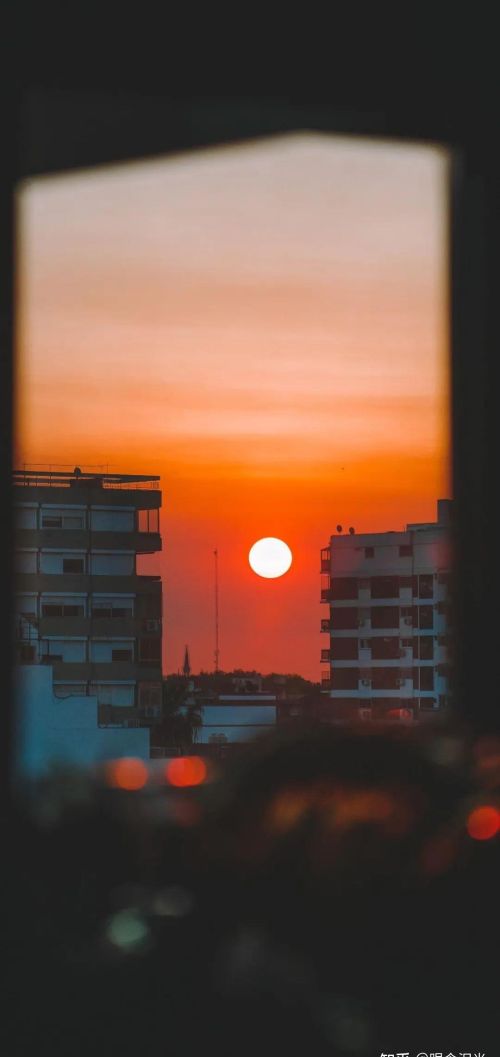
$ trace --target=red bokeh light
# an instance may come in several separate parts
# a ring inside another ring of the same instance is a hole
[[[195,756],[190,756],[186,757],[180,757],[172,760],[166,765],[165,772],[165,777],[170,784],[176,787],[181,787],[196,786],[201,784],[205,781],[207,773],[206,763],[199,757]]]
[[[500,812],[496,807],[490,806],[481,806],[471,811],[467,819],[466,828],[470,837],[476,840],[486,840],[490,839],[496,835],[500,828]]]
[[[108,764],[106,770],[107,781],[109,785],[119,789],[131,791],[140,789],[145,785],[148,779],[148,771],[146,766],[143,761],[137,758],[121,758]]]

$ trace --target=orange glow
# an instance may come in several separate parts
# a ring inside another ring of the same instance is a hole
[[[466,825],[469,836],[476,840],[487,840],[493,838],[498,832],[500,828],[500,811],[496,808],[492,806],[482,806],[473,810],[468,816]]]
[[[163,552],[139,559],[139,572],[163,575],[165,604],[164,671],[177,672],[188,642],[194,672],[213,668],[213,550],[219,549],[220,668],[298,673],[319,680],[319,553],[338,523],[354,526],[358,533],[402,529],[407,522],[435,520],[437,497],[449,495],[448,379],[447,166],[445,153],[434,148],[301,134],[240,146],[31,182],[20,190],[19,335],[16,454],[18,462],[96,464],[117,471],[161,475]],[[285,576],[268,580],[255,576],[248,564],[249,547],[264,536],[287,540],[294,562]]]
[[[207,774],[207,768],[205,763],[200,757],[194,756],[188,757],[180,757],[172,760],[166,765],[165,772],[165,777],[170,784],[176,787],[183,787],[196,786],[201,784],[205,781]]]
[[[409,821],[407,809],[400,799],[399,803],[390,793],[374,789],[351,789],[332,787],[322,782],[303,789],[285,789],[276,796],[270,806],[267,816],[267,823],[272,830],[284,832],[294,828],[308,812],[318,813],[331,828],[348,828],[365,823],[382,824],[389,831],[395,834],[404,833]]]
[[[107,781],[110,786],[124,790],[133,791],[144,787],[148,779],[148,771],[146,766],[143,761],[137,758],[128,758],[126,757],[112,762],[107,765],[106,772]]]

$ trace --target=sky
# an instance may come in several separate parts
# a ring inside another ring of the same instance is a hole
[[[435,147],[302,133],[25,182],[18,191],[18,296],[17,462],[102,466],[114,471],[161,475],[163,553],[140,561],[144,572],[161,572],[164,582],[164,671],[178,671],[188,643],[194,671],[214,668],[214,548],[219,554],[220,667],[299,673],[318,681],[322,646],[319,553],[339,523],[358,532],[399,530],[408,522],[435,519],[437,497],[449,496],[447,155]],[[249,547],[263,535],[285,539],[294,554],[290,571],[277,581],[258,578],[248,564]]]

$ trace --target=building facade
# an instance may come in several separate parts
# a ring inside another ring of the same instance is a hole
[[[99,726],[150,726],[161,718],[161,684],[162,588],[160,576],[141,575],[137,569],[138,556],[160,551],[159,515],[161,496],[157,477],[75,471],[71,473],[33,470],[14,471],[13,489],[16,530],[16,646],[18,663],[52,666],[54,695],[60,698],[91,696],[97,700]]]
[[[219,694],[213,699],[202,704],[202,722],[197,733],[197,743],[201,745],[222,745],[248,742],[275,727],[277,720],[276,695],[259,692],[247,693]]]
[[[322,714],[335,720],[392,718],[411,722],[446,709],[449,693],[450,606],[449,600],[451,500],[438,500],[437,522],[408,524],[404,532],[391,532],[356,535],[352,529],[346,535],[340,530],[321,553],[322,590],[321,601],[329,605],[329,615],[321,621],[321,631],[328,636],[328,645],[322,649],[321,660],[328,667],[322,671],[322,686],[325,696]]]
[[[87,695],[72,695],[68,707],[66,701],[53,693],[52,668],[38,664],[17,666],[15,676],[16,709],[15,713],[14,774],[17,779],[37,779],[49,774],[56,768],[88,768],[122,756],[132,757],[150,761],[150,730],[145,727],[134,729],[99,727],[97,723],[97,698]]]

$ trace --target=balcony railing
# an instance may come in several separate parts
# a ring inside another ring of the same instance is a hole
[[[62,464],[25,464],[22,469],[13,471],[13,484],[25,487],[33,486],[54,487],[66,487],[82,485],[106,488],[121,489],[158,489],[160,477],[156,475],[146,475],[111,473],[103,465],[95,466],[89,466],[84,470],[79,467],[71,468]]]

